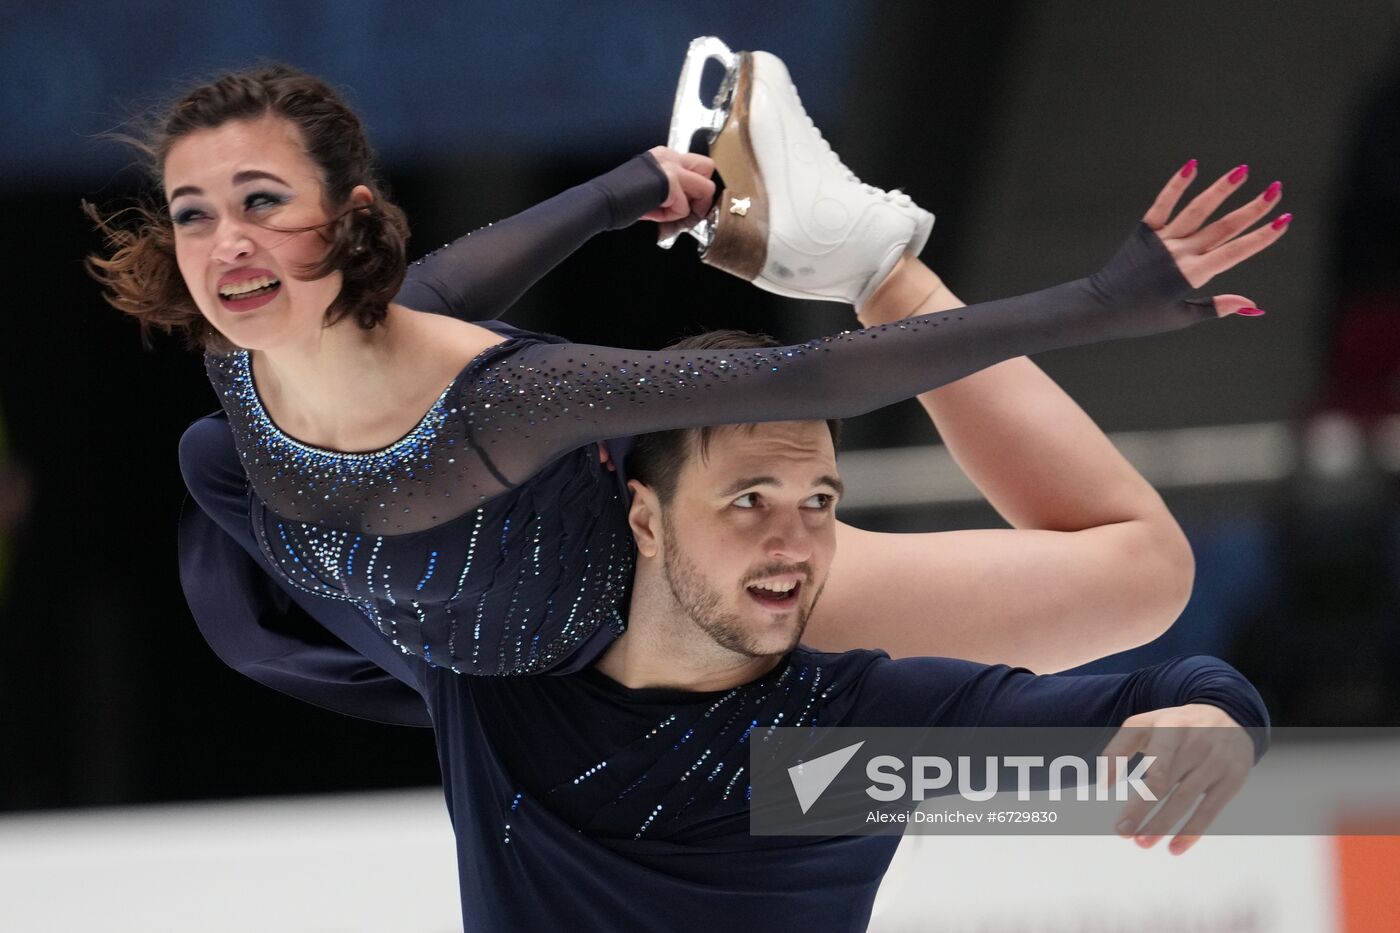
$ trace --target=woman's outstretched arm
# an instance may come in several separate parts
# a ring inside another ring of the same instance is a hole
[[[1022,666],[1044,672],[1064,669],[1150,641],[1171,626],[1190,596],[1195,568],[1190,546],[1158,494],[1122,456],[1089,416],[1031,360],[1021,356],[918,396],[955,461],[1012,528],[911,534],[882,534],[839,525],[839,556],[806,636],[809,643],[830,650],[877,646],[896,656],[942,655]],[[923,264],[909,259],[859,312],[866,325],[901,319],[912,304],[920,314],[961,308],[964,304]],[[1193,169],[1174,177],[1145,221],[1160,231],[1171,206],[1195,174]],[[1209,214],[1244,181],[1225,176],[1192,204]],[[1280,188],[1272,186],[1240,211],[1237,219],[1251,224],[1277,205]]]
[[[499,479],[517,484],[564,452],[604,438],[701,425],[851,416],[945,385],[1000,362],[1030,353],[1120,338],[1161,333],[1249,308],[1252,302],[1236,294],[1189,300],[1189,291],[1272,244],[1284,231],[1277,223],[1245,233],[1250,221],[1238,211],[1207,225],[1194,202],[1171,224],[1154,230],[1150,213],[1102,268],[1091,276],[1034,293],[837,335],[797,346],[739,351],[629,351],[573,344],[524,346],[484,366],[458,400],[468,413],[473,433],[484,438]]]

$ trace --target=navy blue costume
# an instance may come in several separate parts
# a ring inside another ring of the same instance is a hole
[[[556,343],[488,323],[509,340],[471,363],[415,432],[373,464],[295,444],[260,415],[245,356],[215,357],[209,364],[228,411],[196,422],[181,442],[181,465],[193,497],[181,519],[181,575],[200,630],[224,660],[260,682],[318,705],[378,721],[435,727],[446,795],[457,839],[464,921],[467,930],[861,930],[897,838],[782,839],[747,834],[746,744],[771,725],[1115,725],[1134,713],[1191,702],[1214,703],[1246,727],[1268,722],[1256,692],[1230,667],[1210,659],[1181,659],[1127,676],[1051,677],[945,659],[890,660],[878,651],[822,655],[800,648],[754,683],[716,693],[625,689],[588,665],[611,639],[631,573],[630,538],[619,559],[599,544],[626,532],[617,478],[598,467],[591,439],[707,421],[823,417],[874,404],[1033,349],[1179,326],[1212,313],[1177,301],[1186,286],[1140,230],[1099,277],[1036,302],[966,309],[967,322],[1006,320],[967,342],[951,336],[941,361],[929,322],[721,359],[607,350]],[[414,269],[402,297],[409,306],[487,318],[518,295],[519,283],[477,290],[452,271],[493,236],[529,246],[516,217],[450,246]],[[655,167],[642,160],[533,210],[578,239],[659,202]],[[869,372],[909,371],[854,402],[851,386],[785,388],[790,367],[830,366],[842,354],[859,355]],[[594,629],[571,634],[559,593],[592,603]],[[870,351],[903,335],[926,341],[902,360]],[[551,671],[551,677],[461,677],[453,667],[480,673]],[[509,268],[527,278],[545,271],[525,259]],[[1046,301],[1065,301],[1073,313],[1045,317]],[[552,241],[551,265],[571,248],[563,236]],[[771,396],[762,402],[743,383],[761,379]],[[1110,311],[1139,319],[1104,323]],[[493,576],[471,581],[484,564]]]
[[[1256,751],[1262,754],[1267,716],[1258,694],[1232,667],[1208,657],[1181,658],[1127,675],[1037,676],[1023,670],[938,658],[891,660],[880,651],[821,654],[799,647],[766,676],[732,690],[710,693],[625,688],[592,668],[564,677],[480,678],[430,672],[427,691],[457,843],[465,930],[472,931],[604,931],[665,929],[677,933],[865,930],[878,885],[898,844],[898,837],[773,837],[748,834],[747,747],[772,726],[978,726],[1041,725],[1114,726],[1136,713],[1194,702],[1218,705],[1243,726],[1256,728]]]
[[[402,651],[458,672],[481,674],[561,673],[587,665],[619,632],[634,558],[617,479],[598,466],[592,442],[652,431],[740,421],[811,419],[852,416],[950,382],[1007,358],[1074,344],[1167,331],[1216,316],[1209,303],[1185,301],[1189,287],[1158,238],[1140,225],[1098,274],[1039,292],[775,349],[647,351],[588,346],[517,335],[471,359],[407,436],[377,452],[347,453],[318,449],[288,436],[271,421],[258,398],[250,353],[208,354],[205,365],[229,420],[242,468],[249,478],[252,528],[261,558],[298,591],[351,603]],[[610,179],[624,194],[598,197],[595,225],[616,224],[623,204],[634,218],[661,199],[661,174],[645,155]],[[223,442],[217,425],[200,423],[181,442],[186,478],[200,501],[202,448]],[[433,257],[439,265],[463,261],[459,255]]]

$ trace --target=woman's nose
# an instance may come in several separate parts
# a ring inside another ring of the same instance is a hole
[[[254,246],[242,224],[228,223],[220,230],[212,256],[215,261],[230,265],[245,259],[254,252]]]

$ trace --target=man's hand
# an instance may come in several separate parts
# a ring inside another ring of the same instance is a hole
[[[1128,718],[1104,750],[1115,780],[1118,755],[1127,758],[1139,753],[1157,758],[1142,781],[1159,800],[1130,799],[1116,828],[1123,838],[1135,838],[1140,846],[1150,848],[1200,801],[1191,818],[1170,843],[1170,851],[1178,856],[1189,849],[1243,785],[1254,762],[1255,747],[1252,738],[1223,710],[1207,704],[1192,704],[1144,713]],[[1160,802],[1160,810],[1143,826],[1144,817]]]
[[[643,215],[642,220],[651,220],[666,224],[676,222],[692,222],[705,216],[709,211],[715,194],[716,186],[712,178],[715,168],[713,160],[707,156],[696,153],[685,153],[658,145],[649,151],[668,178],[669,186],[668,196],[661,206]]]

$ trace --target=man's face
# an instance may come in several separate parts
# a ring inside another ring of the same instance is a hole
[[[835,503],[842,489],[830,432],[824,421],[763,423],[753,427],[726,427],[714,431],[706,458],[694,450],[680,472],[674,499],[663,508],[664,574],[676,602],[697,626],[723,648],[748,657],[778,656],[795,648],[824,585],[835,549]]]

